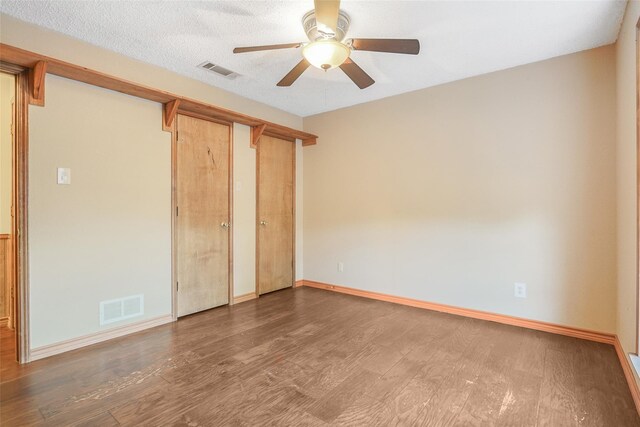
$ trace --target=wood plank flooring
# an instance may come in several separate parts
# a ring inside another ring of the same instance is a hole
[[[21,366],[9,359],[5,350],[11,337],[7,330],[2,331],[0,402],[1,425],[130,426],[146,425],[225,426],[283,425],[294,426],[352,425],[371,426],[414,425],[437,426],[640,426],[639,420],[613,346],[309,288],[297,288],[277,292],[231,307],[223,307],[193,315],[171,324]]]

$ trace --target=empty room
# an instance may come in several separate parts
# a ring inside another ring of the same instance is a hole
[[[583,426],[640,427],[639,165],[640,0],[435,0],[431,1],[323,0],[1,0],[0,5],[0,426]]]

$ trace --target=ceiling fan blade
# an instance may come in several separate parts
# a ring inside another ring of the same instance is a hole
[[[298,48],[302,46],[302,43],[287,43],[289,44],[284,44],[268,45],[258,46],[240,47],[234,48],[233,53],[242,53],[260,51],[280,49],[294,48]]]
[[[354,62],[349,58],[347,59],[340,67],[344,72],[360,89],[364,89],[370,86],[376,82],[361,68]]]
[[[318,29],[322,32],[336,34],[340,4],[340,0],[314,0],[315,12],[315,16]]]
[[[290,86],[295,82],[310,65],[304,58],[303,60],[298,63],[281,81],[277,83],[277,86],[283,87]]]
[[[414,39],[352,39],[351,44],[354,50],[382,52],[417,55],[420,51],[420,44],[418,40]]]

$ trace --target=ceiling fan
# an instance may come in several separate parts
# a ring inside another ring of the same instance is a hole
[[[376,82],[350,58],[351,51],[355,50],[418,55],[421,47],[417,39],[344,39],[350,24],[350,17],[340,9],[340,0],[314,0],[315,8],[304,15],[302,23],[310,42],[306,42],[246,47],[238,47],[233,50],[234,53],[241,53],[290,48],[302,48],[303,58],[276,86],[291,86],[308,67],[312,65],[325,71],[338,67],[361,89],[366,88]]]

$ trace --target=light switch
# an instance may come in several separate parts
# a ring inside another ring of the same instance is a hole
[[[57,184],[65,185],[69,185],[71,182],[71,175],[70,168],[58,168],[57,171]]]

